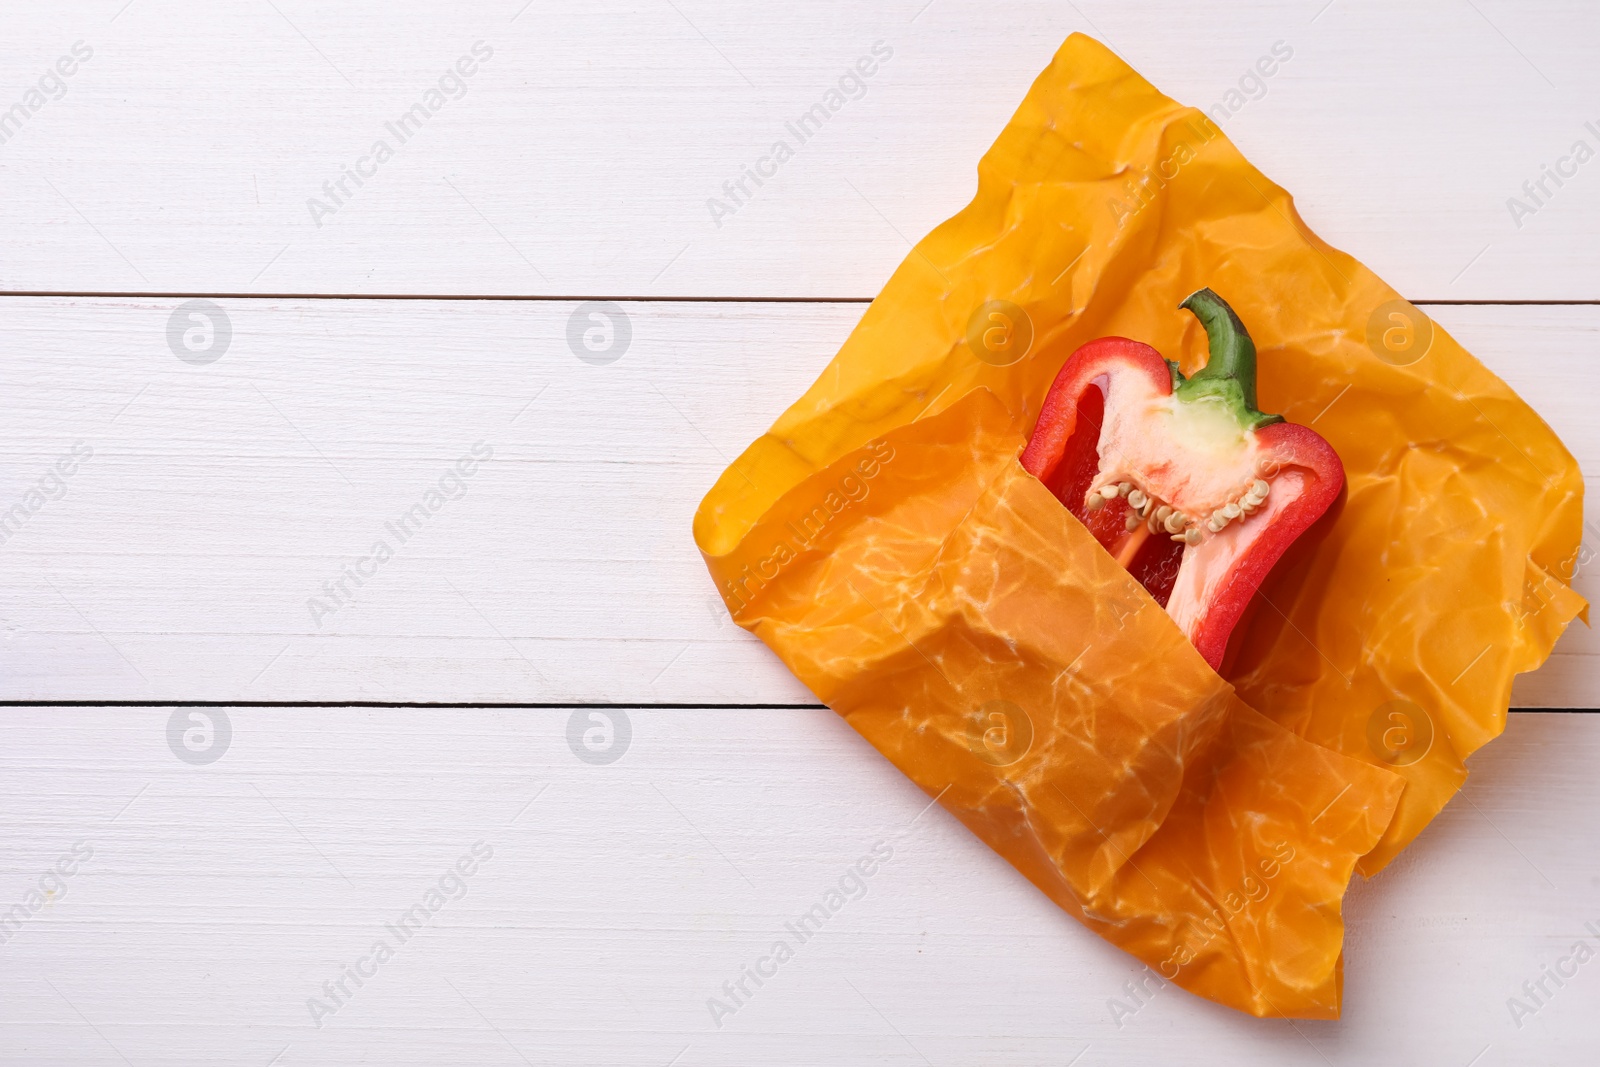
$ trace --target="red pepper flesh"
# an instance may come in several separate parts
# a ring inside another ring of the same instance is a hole
[[[1122,337],[1105,337],[1083,344],[1066,362],[1049,390],[1021,464],[1041,480],[1169,613],[1214,670],[1221,666],[1231,633],[1263,580],[1290,545],[1334,504],[1344,484],[1344,468],[1330,444],[1308,427],[1290,424],[1255,409],[1255,349],[1238,317],[1217,294],[1203,288],[1181,304],[1198,316],[1207,330],[1211,353],[1207,366],[1187,379],[1152,347]]]

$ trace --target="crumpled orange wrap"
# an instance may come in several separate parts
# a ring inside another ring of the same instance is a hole
[[[1306,230],[1286,193],[1253,168],[1203,114],[1169,100],[1095,40],[1075,34],[1062,47],[982,162],[974,202],[915,246],[817,382],[727,469],[699,507],[694,535],[730,612],[884,755],[1063,908],[1177,985],[1258,1016],[1338,1017],[1342,970],[1342,897],[1353,869],[1375,873],[1413,839],[1464,782],[1464,759],[1503,729],[1513,674],[1537,667],[1584,602],[1568,586],[1581,535],[1581,472],[1552,431],[1513,392],[1436,326],[1426,348],[1398,360],[1371,341],[1392,323],[1431,326],[1380,279]],[[1148,342],[1191,373],[1205,361],[1204,330],[1176,305],[1201,285],[1221,292],[1248,326],[1260,350],[1260,407],[1314,426],[1343,457],[1349,489],[1320,542],[1296,547],[1261,588],[1222,677],[1210,669],[1163,611],[1017,460],[1055,373],[1078,344],[1111,333]],[[977,356],[966,338],[976,310],[999,299],[1023,308],[1035,334],[1025,357],[1004,367]]]

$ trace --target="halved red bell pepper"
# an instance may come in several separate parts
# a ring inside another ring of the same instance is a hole
[[[1256,406],[1256,351],[1246,329],[1229,306],[1210,289],[1201,289],[1180,303],[1198,317],[1208,334],[1210,355],[1206,366],[1187,379],[1152,347],[1123,337],[1104,337],[1084,344],[1066,361],[1050,389],[1021,462],[1046,485],[1168,612],[1211,666],[1220,668],[1230,635],[1263,579],[1292,543],[1334,503],[1344,483],[1343,465],[1329,443],[1309,428],[1260,412]]]

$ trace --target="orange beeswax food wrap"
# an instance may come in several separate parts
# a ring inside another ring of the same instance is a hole
[[[1061,907],[1177,985],[1260,1016],[1337,1017],[1342,969],[1341,899],[1353,869],[1373,874],[1420,832],[1465,780],[1464,759],[1503,729],[1513,674],[1537,667],[1584,602],[1567,587],[1580,541],[1582,481],[1575,463],[1549,428],[1499,380],[1364,267],[1309,234],[1286,193],[1248,164],[1208,118],[1165,97],[1097,42],[1078,34],[1066,41],[981,164],[975,201],[915,246],[815,385],[725,471],[696,514],[695,538],[735,620],[761,637],[817,696]],[[1348,496],[1273,572],[1238,629],[1221,677],[1210,669],[1163,610],[1017,460],[1055,373],[1078,344],[1113,333],[1149,343],[1193,373],[1206,359],[1203,330],[1177,303],[1203,285],[1225,296],[1258,344],[1260,406],[1316,428],[1342,456]]]

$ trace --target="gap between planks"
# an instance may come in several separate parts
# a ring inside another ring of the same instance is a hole
[[[674,295],[660,296],[601,294],[527,295],[519,294],[243,292],[0,290],[0,298],[55,298],[125,300],[150,299],[445,301],[566,302],[602,301],[640,303],[715,303],[870,304],[877,298],[870,296],[803,297],[781,296],[730,296]],[[1579,300],[1545,299],[1440,299],[1418,298],[1408,301],[1416,306],[1530,306],[1561,307],[1600,306],[1600,299]]]
[[[607,708],[645,710],[829,710],[825,704],[679,702],[667,703],[607,702],[441,702],[317,700],[311,701],[184,700],[0,700],[0,708],[65,708],[88,709],[131,708],[223,708],[299,709],[308,708],[340,709],[349,708],[467,710],[542,710],[580,708]],[[1510,714],[1555,714],[1600,715],[1600,708],[1564,708],[1512,707],[1507,709]]]

